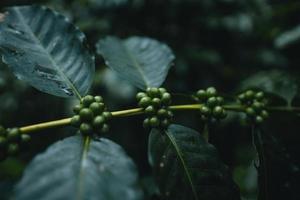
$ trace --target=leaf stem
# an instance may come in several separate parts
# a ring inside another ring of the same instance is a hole
[[[203,136],[206,142],[209,142],[209,127],[208,123],[205,123],[203,129]]]
[[[70,124],[71,120],[71,118],[65,118],[63,119],[46,122],[25,126],[20,128],[21,133],[29,133],[51,128],[55,128],[65,126]],[[141,108],[132,108],[134,109],[129,109],[125,110],[117,111],[112,112],[112,116],[116,118],[119,117],[125,117],[139,115],[144,113],[143,109]],[[172,111],[193,110],[198,110],[201,108],[202,104],[188,104],[184,105],[174,105],[169,107]],[[300,107],[283,107],[279,106],[277,107],[271,106],[273,107],[267,107],[267,110],[271,111],[292,112],[300,112]],[[226,105],[222,106],[227,110],[230,111],[239,112],[243,112],[245,109],[245,107],[241,105]]]

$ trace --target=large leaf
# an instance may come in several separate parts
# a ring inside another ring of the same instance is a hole
[[[172,52],[168,46],[157,41],[153,39],[142,37],[131,37],[125,40],[121,40],[115,37],[108,37],[99,41],[96,46],[97,48],[97,52],[103,56],[106,64],[115,71],[122,77],[126,79],[133,84],[138,87],[142,89],[146,89],[148,87],[159,87],[164,81],[168,73],[168,71],[175,57]]]
[[[107,199],[112,200],[137,200],[142,199],[142,193],[137,184],[137,171],[135,166],[131,159],[127,156],[120,146],[107,139],[102,139],[90,141],[88,138],[84,140],[79,136],[73,136],[58,142],[48,148],[46,152],[39,155],[29,164],[20,182],[16,188],[16,200],[41,200],[59,200],[74,199],[78,200],[82,199],[89,200]]]
[[[283,99],[289,104],[290,106],[293,99],[296,95],[297,93],[298,87],[296,79],[291,76],[291,75],[284,71],[276,70],[273,70],[269,71],[262,71],[255,74],[249,77],[242,82],[241,81],[240,90],[242,90],[250,88],[258,88],[265,91],[266,92],[271,93]]]
[[[63,16],[47,8],[38,6],[21,6],[8,8],[6,13],[0,24],[0,48],[2,55],[2,59],[12,70],[19,79],[26,81],[35,88],[47,93],[63,97],[75,96],[79,97],[87,93],[93,79],[95,69],[94,64],[94,58],[90,53],[84,43],[85,39],[84,35]]]
[[[156,129],[152,129],[149,140],[149,159],[150,163],[153,167],[155,176],[161,193],[166,199],[179,200],[185,199],[186,200],[233,200],[240,199],[238,190],[231,178],[227,168],[221,161],[216,150],[212,145],[207,143],[199,133],[189,128],[178,125],[171,125],[167,130],[163,132]]]

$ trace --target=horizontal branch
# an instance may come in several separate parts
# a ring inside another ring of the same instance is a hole
[[[32,125],[21,127],[20,130],[23,133],[29,133],[51,128],[55,128],[70,125],[71,119],[72,118],[67,118],[63,119],[46,122],[40,123]],[[117,111],[112,112],[112,116],[115,117],[123,117],[139,115],[144,113],[143,109],[141,108],[132,108],[134,109],[129,109],[125,110]],[[201,108],[202,104],[189,104],[185,105],[174,105],[169,107],[172,111],[193,110],[198,110]],[[293,112],[300,112],[300,107],[267,107],[267,110],[272,111]],[[222,106],[227,110],[230,111],[239,112],[243,112],[245,109],[245,107],[241,105],[226,105]]]

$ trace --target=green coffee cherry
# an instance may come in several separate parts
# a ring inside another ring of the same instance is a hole
[[[102,126],[105,122],[106,121],[105,117],[100,115],[101,116],[96,116],[93,121],[93,127],[98,128],[102,127]]]
[[[147,96],[147,94],[143,92],[139,92],[138,94],[137,92],[136,98],[139,102],[142,98]]]
[[[86,95],[88,96],[83,97],[82,102],[85,107],[89,107],[89,105],[95,101],[94,97],[90,95]]]
[[[161,100],[158,98],[153,98],[151,103],[152,103],[153,106],[158,107],[161,105]]]
[[[206,99],[208,96],[206,91],[202,89],[201,89],[197,91],[196,95],[199,99],[201,101],[207,100]]]
[[[160,96],[160,92],[158,88],[148,88],[147,90],[147,94],[152,97],[159,97]]]
[[[79,114],[80,110],[84,107],[80,104],[79,105],[75,105],[73,109],[73,111],[75,114]]]
[[[84,109],[81,109],[80,113],[79,113],[81,120],[86,121],[84,122],[88,121],[91,121],[94,117],[94,115],[91,109],[86,108],[82,108]]]
[[[112,116],[111,112],[106,111],[102,113],[102,115],[106,120],[110,120],[112,117]]]
[[[163,109],[159,109],[157,113],[158,116],[160,117],[164,117],[168,116],[168,111],[167,110],[162,108]]]
[[[215,88],[214,87],[210,87],[206,89],[207,96],[210,97],[218,95],[217,94],[217,92]]]
[[[239,95],[238,94],[238,98],[241,102],[245,102],[246,101],[246,97],[244,93]]]
[[[110,129],[108,125],[107,124],[103,124],[102,128],[101,129],[102,134],[103,133],[107,133],[109,130]]]
[[[265,110],[262,110],[260,114],[263,119],[265,119],[269,117],[269,113]]]
[[[84,135],[88,135],[92,134],[93,130],[92,126],[90,124],[86,123],[82,123],[80,126],[80,132]]]
[[[12,143],[8,145],[7,150],[7,154],[11,156],[16,155],[18,153],[19,149],[19,145],[16,143]]]
[[[18,128],[11,128],[13,129],[9,129],[7,133],[7,140],[10,142],[18,142],[20,139],[20,132]]]
[[[251,107],[247,107],[245,111],[247,115],[252,117],[256,115],[256,111]]]
[[[21,134],[21,142],[23,143],[27,143],[31,140],[31,136],[27,134]]]
[[[255,95],[255,98],[260,101],[261,100],[265,99],[264,98],[264,92],[260,91],[261,92],[257,92]]]
[[[103,98],[100,96],[96,96],[95,95],[94,100],[99,103],[103,102]]]
[[[103,103],[93,102],[92,105],[91,103],[89,107],[95,115],[100,114],[104,111],[104,107],[105,107]]]
[[[151,98],[149,97],[143,97],[139,102],[139,106],[145,108],[151,104]]]
[[[144,129],[145,128],[149,128],[150,127],[149,118],[145,118],[147,119],[144,119],[143,124]]]
[[[158,88],[159,91],[161,95],[167,92],[168,91],[164,88]]]
[[[250,90],[249,90],[245,92],[245,96],[247,100],[252,100],[253,99],[255,94],[254,91]]]
[[[222,105],[224,102],[224,98],[220,96],[216,97],[217,99],[217,103],[218,105]]]
[[[211,111],[209,107],[205,106],[202,106],[200,109],[200,113],[205,116],[206,116],[210,115]]]
[[[170,124],[170,120],[169,119],[166,119],[162,120],[160,124],[162,128],[167,128]]]
[[[164,105],[169,105],[171,102],[171,94],[166,92],[164,93],[163,94],[161,100]]]
[[[158,118],[156,117],[152,117],[149,119],[149,123],[151,127],[158,127],[160,122]]]
[[[209,99],[208,97],[207,104],[208,106],[212,108],[213,107],[217,105],[218,103],[218,101],[216,97],[210,97]]]
[[[263,103],[256,101],[254,103],[253,101],[252,107],[253,109],[259,112],[260,111],[263,109],[264,105]]]
[[[81,119],[79,115],[76,115],[72,117],[71,120],[71,125],[75,127],[79,127],[81,123]]]
[[[172,111],[168,110],[167,113],[167,118],[170,119],[174,117],[174,115]]]
[[[156,109],[152,106],[148,106],[147,108],[146,106],[145,113],[148,115],[152,115],[156,113]]]
[[[255,121],[257,124],[261,124],[264,120],[261,116],[257,115],[259,116],[256,116]]]
[[[221,116],[222,116],[223,112],[223,108],[220,106],[216,106],[215,108],[214,106],[213,112],[213,116],[217,117],[217,118]]]

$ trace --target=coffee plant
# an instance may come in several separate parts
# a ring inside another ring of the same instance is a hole
[[[175,59],[175,55],[167,45],[155,39],[138,36],[134,36],[124,39],[113,36],[107,36],[100,39],[95,46],[97,55],[103,58],[106,65],[122,78],[140,90],[136,95],[136,107],[116,111],[109,108],[109,104],[99,93],[89,94],[95,74],[95,57],[88,45],[84,34],[65,17],[61,14],[44,6],[33,5],[8,7],[0,16],[0,50],[3,62],[9,67],[16,77],[42,92],[59,97],[75,99],[77,103],[73,108],[73,115],[66,118],[19,127],[8,127],[0,124],[0,160],[4,161],[9,157],[25,152],[31,142],[33,133],[55,128],[72,127],[73,135],[54,143],[45,151],[35,156],[25,169],[22,177],[14,188],[12,198],[17,200],[54,199],[90,199],[123,200],[159,199],[174,200],[241,200],[239,187],[232,178],[231,170],[222,160],[217,149],[210,142],[210,132],[212,127],[221,125],[232,113],[251,130],[254,147],[259,157],[255,164],[258,172],[259,192],[258,199],[268,199],[267,183],[270,179],[266,170],[265,143],[262,126],[274,113],[283,112],[291,115],[300,112],[300,108],[292,105],[294,96],[284,90],[271,90],[252,76],[242,84],[240,91],[233,96],[221,94],[214,86],[199,88],[191,93],[181,94],[173,92],[162,86]],[[148,161],[152,168],[154,181],[152,191],[146,195],[141,183],[135,163],[118,144],[108,137],[115,133],[110,130],[112,121],[120,118],[126,121],[126,117],[142,116],[141,124],[145,128],[144,135],[149,133],[148,140]],[[188,119],[190,111],[196,113],[198,122],[203,125],[201,130],[193,130],[176,122],[176,115],[183,111]],[[178,95],[184,97],[186,102],[178,103],[175,100]],[[289,102],[286,106],[276,104],[277,100]],[[110,6],[109,2],[122,3],[126,1],[104,1],[106,6]],[[6,89],[0,84],[0,89]]]

